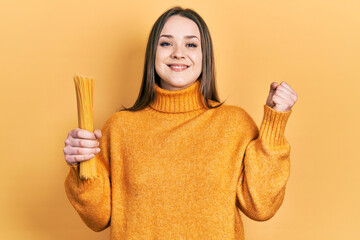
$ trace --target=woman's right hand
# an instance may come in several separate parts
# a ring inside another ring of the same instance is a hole
[[[100,153],[99,142],[96,140],[102,137],[101,130],[97,129],[92,132],[83,129],[77,128],[70,131],[65,141],[65,146],[63,150],[64,152],[65,161],[71,166],[75,166],[80,162],[89,160],[93,158],[95,154]]]

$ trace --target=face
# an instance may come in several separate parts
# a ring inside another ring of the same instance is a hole
[[[155,69],[160,78],[160,87],[169,90],[179,90],[188,87],[198,79],[202,71],[202,57],[200,32],[195,22],[185,17],[175,15],[168,18],[160,34],[159,42],[157,48],[155,62]]]

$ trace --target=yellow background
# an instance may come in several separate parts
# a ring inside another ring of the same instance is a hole
[[[221,100],[228,98],[227,103],[243,107],[260,125],[270,83],[285,81],[298,93],[299,98],[294,107],[286,129],[286,137],[291,144],[291,172],[283,205],[273,218],[265,222],[252,221],[242,214],[247,240],[360,239],[360,199],[359,148],[360,100],[358,92],[360,88],[360,1],[332,0],[262,1],[258,0],[234,1],[166,1],[162,0],[142,1],[82,1],[76,0],[48,1],[43,0],[19,1],[1,0],[0,5],[0,103],[1,111],[0,238],[9,240],[30,239],[44,240],[51,239],[108,239],[109,229],[97,234],[88,229],[67,200],[63,184],[68,168],[63,157],[64,141],[69,130],[77,127],[76,96],[72,77],[76,73],[95,77],[94,108],[95,128],[101,128],[106,119],[122,105],[129,107],[135,102],[140,88],[147,37],[154,22],[164,11],[177,4],[195,9],[207,22],[213,38],[217,71],[217,84]]]

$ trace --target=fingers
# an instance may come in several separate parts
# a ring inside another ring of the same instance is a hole
[[[94,148],[99,146],[99,142],[96,140],[91,140],[79,139],[75,139],[74,144],[73,146],[75,147],[90,148]]]
[[[72,155],[87,155],[96,154],[100,152],[100,148],[87,148],[77,147],[65,146],[63,150],[65,154]]]
[[[67,162],[71,165],[75,165],[79,163],[80,162],[89,160],[93,158],[94,156],[94,154],[89,154],[91,155],[65,155],[65,158],[66,162]]]
[[[98,147],[99,143],[96,139],[102,138],[101,137],[101,131],[99,130],[95,130],[95,134],[89,131],[78,128],[76,128],[69,132],[67,139],[65,141],[65,146],[69,145],[73,147],[78,147],[91,148]]]
[[[272,82],[270,86],[270,90],[266,103],[268,106],[276,110],[281,111],[286,111],[290,110],[297,100],[297,93],[284,81],[279,84],[275,82]]]
[[[272,82],[270,86],[270,92],[274,92],[277,88],[279,85],[277,82]]]
[[[285,81],[281,82],[280,86],[282,86],[280,87],[287,90],[294,95],[297,95],[295,91],[285,82],[283,82]]]
[[[280,89],[286,89],[290,92],[294,94],[296,92],[284,81],[279,84],[275,82],[272,82],[270,86],[270,91],[272,91]]]
[[[98,139],[102,137],[102,135],[101,130],[97,129],[95,130],[94,131],[95,137]]]
[[[276,82],[272,82],[270,85],[270,89],[268,97],[266,101],[266,104],[271,107],[273,107],[275,104],[272,99],[274,94],[275,94],[275,92],[277,88],[280,85]]]
[[[65,146],[63,150],[64,152],[65,159],[67,163],[73,166],[80,162],[89,160],[93,158],[96,154],[100,152],[99,143],[98,139],[102,137],[101,131],[97,129],[93,133],[89,131],[77,128],[69,132],[66,140],[65,141]]]
[[[294,99],[294,95],[296,99],[297,98],[297,94],[296,93],[287,83],[283,81],[281,84],[277,84],[276,82],[277,86],[275,92],[275,94],[281,96],[281,97],[285,97],[285,95],[290,98]],[[273,82],[270,88],[271,88],[270,93],[272,90],[274,85],[275,87],[275,82]]]
[[[275,95],[277,95],[284,99],[289,99],[294,102],[298,101],[297,100],[297,95],[295,91],[285,82],[282,82],[278,88],[277,87]]]
[[[99,146],[99,142],[96,140],[77,139],[69,137],[65,142],[65,146],[69,145],[73,147],[90,148],[94,148]]]
[[[288,104],[288,103],[287,99],[278,95],[274,95],[273,97],[273,101],[277,104],[275,105],[282,106],[287,106]]]
[[[280,97],[285,99],[290,98],[291,98],[292,94],[293,95],[288,89],[284,88],[282,88],[278,87],[276,90],[275,94],[273,95],[276,95]]]
[[[283,83],[282,81],[280,85],[284,87],[285,89],[286,87],[289,91],[293,92],[293,89],[288,85],[290,84],[287,84],[284,80]]]
[[[69,132],[69,136],[71,136],[73,138],[92,139],[96,139],[95,134],[89,131],[83,129],[77,128]]]

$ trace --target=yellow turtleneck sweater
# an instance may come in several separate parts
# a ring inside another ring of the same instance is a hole
[[[214,109],[207,109],[202,104],[198,81],[186,88],[175,91],[165,90],[156,85],[156,97],[153,103],[145,109],[135,112],[123,111],[114,113],[104,124],[100,141],[101,152],[95,155],[98,175],[95,179],[80,180],[77,166],[71,167],[65,181],[65,189],[69,200],[87,226],[96,232],[111,226],[111,240],[213,240],[244,240],[243,224],[240,215],[240,211],[250,218],[259,221],[265,221],[274,215],[283,202],[290,165],[289,159],[290,147],[284,136],[285,125],[292,111],[278,112],[264,104],[264,116],[259,130],[253,120],[246,111],[237,106],[223,105]]]

